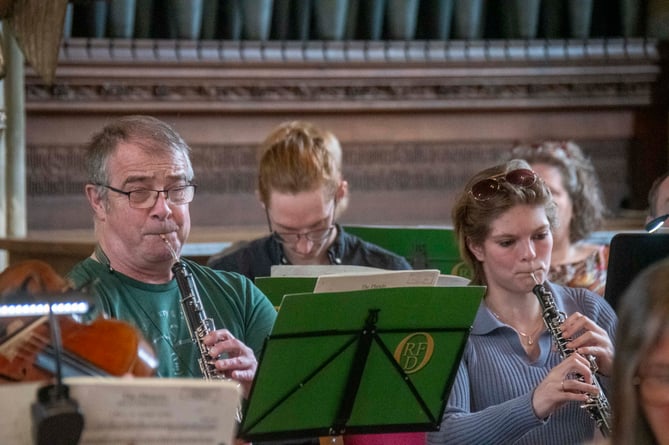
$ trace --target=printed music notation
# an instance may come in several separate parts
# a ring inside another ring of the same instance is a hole
[[[272,267],[272,277],[318,277],[313,291],[314,293],[362,290],[377,288],[424,286],[467,286],[470,279],[454,275],[441,274],[439,270],[433,269],[407,270],[387,270],[364,266],[316,265],[302,266],[283,265]]]
[[[275,265],[271,267],[271,277],[318,277],[324,275],[330,275],[370,273],[382,273],[386,270],[378,268],[365,266],[351,265]]]
[[[439,274],[439,270],[404,270],[400,271],[386,271],[379,273],[345,274],[329,275],[319,276],[314,289],[314,293],[348,291],[373,289],[380,288],[424,286],[435,286],[438,280]]]
[[[234,443],[236,428],[235,415],[240,396],[237,383],[225,381],[207,381],[196,379],[72,377],[64,380],[70,389],[70,397],[76,400],[84,417],[85,424],[80,443],[82,445],[153,443],[164,445],[175,444],[230,445]],[[0,386],[0,395],[3,400],[12,400],[13,404],[4,404],[0,408],[0,443],[10,443],[18,445],[32,444],[30,416],[30,404],[34,402],[37,388],[44,383],[33,383],[26,384],[13,384]]]

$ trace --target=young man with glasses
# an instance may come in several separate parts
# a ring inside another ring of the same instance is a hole
[[[191,333],[180,302],[184,298],[173,272],[175,263],[179,261],[189,272],[194,286],[202,301],[202,310],[212,319],[214,327],[204,340],[217,372],[227,378],[238,379],[247,395],[258,365],[256,360],[276,318],[276,311],[267,298],[247,279],[238,275],[210,269],[179,256],[190,230],[189,203],[194,199],[196,188],[189,147],[172,128],[160,120],[146,116],[127,116],[110,123],[92,138],[87,148],[87,166],[89,181],[84,190],[93,211],[97,245],[93,254],[75,266],[68,276],[76,288],[87,287],[98,300],[97,307],[107,316],[124,320],[136,326],[154,347],[159,361],[157,373],[162,377],[203,377],[199,364],[201,358],[199,346],[191,338]]]
[[[390,270],[407,270],[411,268],[407,260],[400,256],[345,232],[336,220],[348,203],[347,184],[341,174],[341,147],[332,133],[322,130],[309,122],[295,121],[282,123],[273,130],[261,145],[259,153],[258,184],[257,193],[266,215],[270,235],[248,242],[238,244],[216,256],[211,258],[208,264],[214,268],[242,273],[251,279],[261,276],[270,276],[272,265],[355,265],[373,267]],[[393,434],[359,435],[345,436],[344,441],[347,445],[363,444],[368,445],[410,445],[424,442],[423,433],[399,433]],[[318,443],[316,438],[303,441],[299,445]]]
[[[333,153],[328,145],[336,141],[331,135],[308,122],[285,122],[275,128],[266,139],[261,148],[258,175],[258,196],[266,214],[270,235],[265,237],[235,246],[210,259],[208,264],[213,268],[239,272],[252,279],[261,276],[270,276],[271,266],[284,264],[303,265],[358,265],[393,270],[411,269],[407,259],[346,233],[336,221],[339,204],[346,199],[347,187]]]

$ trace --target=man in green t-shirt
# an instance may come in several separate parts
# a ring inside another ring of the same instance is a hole
[[[238,274],[214,270],[179,257],[190,230],[189,203],[193,200],[196,189],[188,145],[168,124],[149,116],[126,116],[110,123],[93,136],[87,148],[87,165],[88,181],[85,192],[93,211],[97,246],[92,255],[74,267],[68,277],[78,289],[86,285],[95,295],[100,309],[108,316],[126,321],[136,326],[153,346],[159,361],[156,373],[162,377],[201,377],[208,372],[240,381],[247,396],[254,377],[261,348],[274,323],[276,312],[269,300],[246,278]],[[199,321],[206,334],[201,344],[194,340],[186,316],[193,326]],[[182,307],[181,300],[201,303]]]

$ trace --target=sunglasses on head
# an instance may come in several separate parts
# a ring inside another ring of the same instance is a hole
[[[470,188],[470,193],[476,201],[487,201],[496,195],[501,189],[501,183],[506,182],[512,185],[525,188],[534,185],[537,180],[537,176],[534,171],[527,169],[517,169],[508,172],[493,176],[489,178],[478,181]]]

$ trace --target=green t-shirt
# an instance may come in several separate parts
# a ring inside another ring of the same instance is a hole
[[[77,288],[87,287],[96,299],[96,308],[110,317],[126,321],[139,328],[148,342],[152,344],[159,361],[157,375],[161,377],[202,377],[198,361],[200,357],[198,347],[194,344],[181,308],[181,294],[175,279],[163,284],[146,284],[112,270],[107,266],[89,258],[74,266],[67,276]],[[214,270],[184,259],[191,272],[199,293],[206,316],[212,319],[215,329],[226,328],[253,350],[258,359],[265,340],[270,333],[276,317],[276,310],[260,290],[247,278],[235,273]]]

